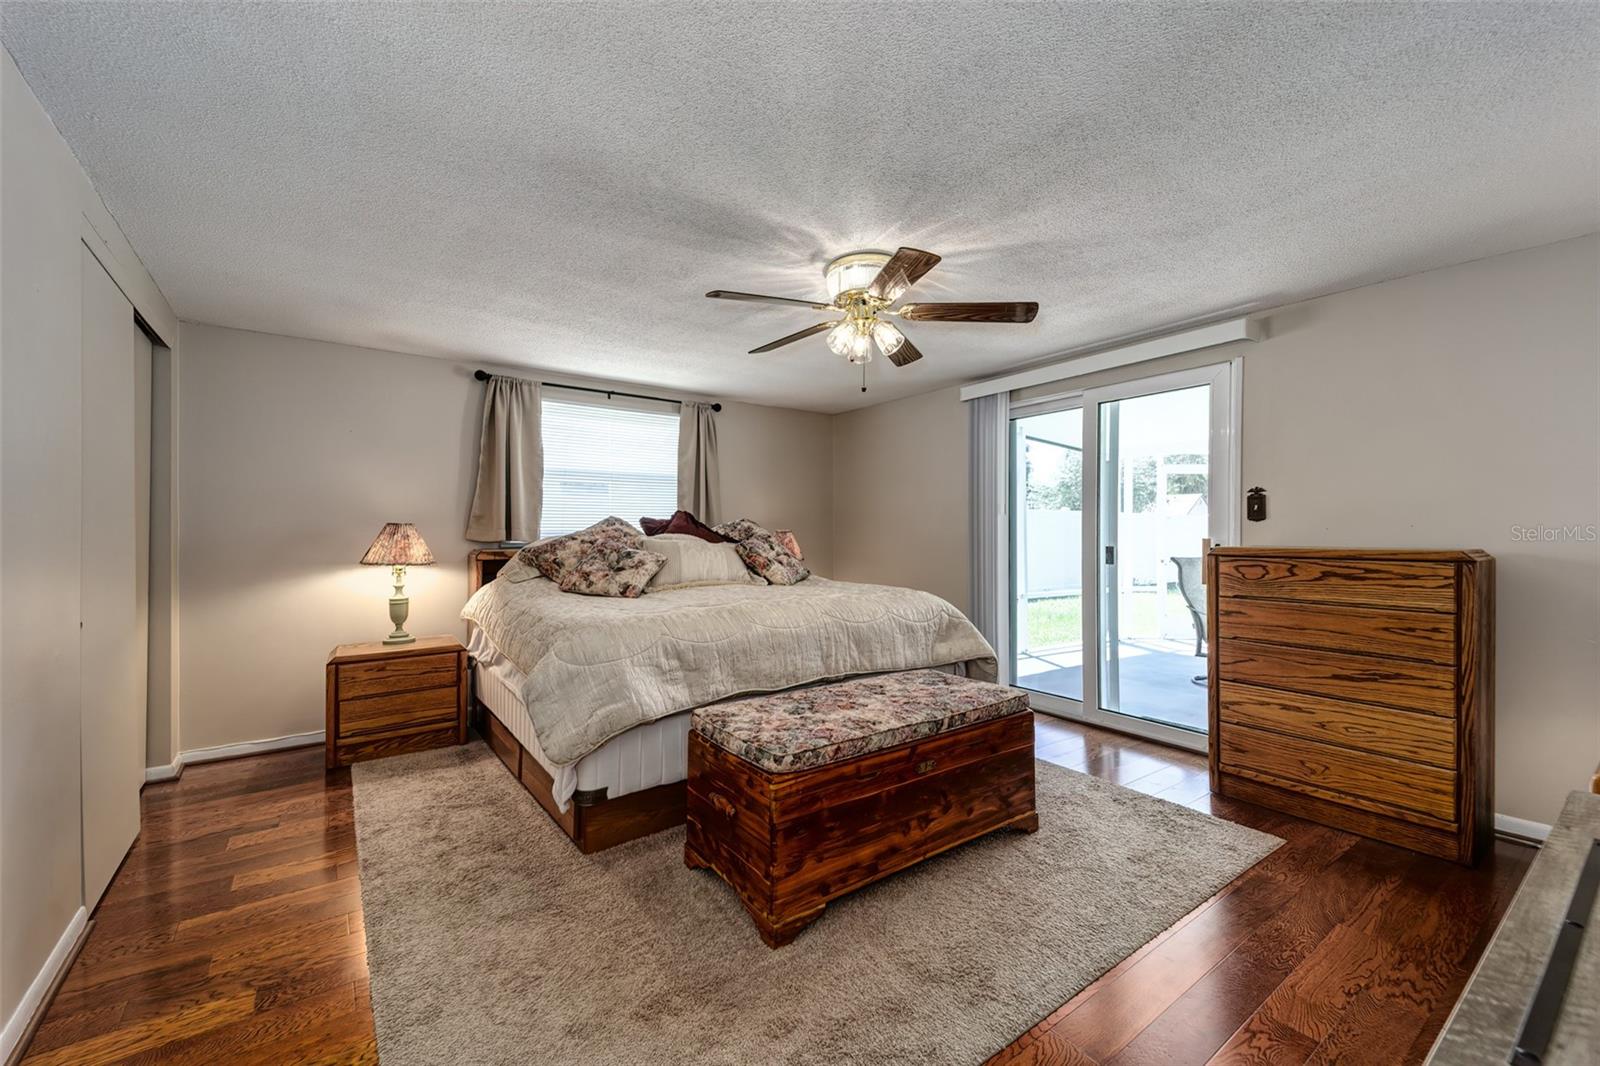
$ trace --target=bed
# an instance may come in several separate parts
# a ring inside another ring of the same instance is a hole
[[[549,582],[522,572],[511,550],[485,548],[469,555],[469,599],[462,616],[469,622],[474,725],[500,759],[583,852],[597,851],[683,822],[688,724],[693,707],[748,693],[780,690],[861,674],[935,667],[993,680],[994,652],[959,611],[926,592],[813,578],[794,586],[722,586],[653,593],[632,601],[561,593]]]

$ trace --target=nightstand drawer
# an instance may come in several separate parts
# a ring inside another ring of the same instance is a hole
[[[458,713],[458,690],[452,683],[451,687],[341,700],[338,714],[338,732],[340,738],[395,729],[420,729],[427,726],[454,722]]]
[[[454,687],[457,683],[458,657],[455,653],[433,655],[408,655],[338,666],[338,697],[342,701],[371,696],[445,687]]]

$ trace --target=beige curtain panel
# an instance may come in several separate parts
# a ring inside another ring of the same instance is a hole
[[[537,382],[493,375],[486,384],[480,451],[476,487],[465,535],[467,540],[485,542],[538,540],[542,499],[543,455],[540,425],[540,390]]]
[[[680,414],[678,468],[678,508],[689,511],[706,524],[714,524],[722,520],[720,512],[720,476],[713,411],[711,405],[697,402],[682,402]]]

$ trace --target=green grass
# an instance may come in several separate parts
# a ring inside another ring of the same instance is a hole
[[[1081,597],[1075,595],[1044,599],[1032,600],[1027,603],[1027,642],[1032,647],[1049,647],[1064,644],[1080,643],[1082,634]]]
[[[1030,648],[1040,648],[1082,643],[1082,621],[1081,596],[1075,594],[1027,601],[1027,638]],[[1155,589],[1135,591],[1123,598],[1122,635],[1126,638],[1157,637],[1157,605]],[[1187,618],[1187,608],[1175,584],[1169,584],[1167,591],[1169,617]]]

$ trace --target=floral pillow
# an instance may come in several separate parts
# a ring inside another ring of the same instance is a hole
[[[736,543],[737,553],[750,571],[776,585],[792,585],[808,578],[812,574],[795,555],[789,551],[775,534],[749,519],[742,518],[713,527],[715,532]]]
[[[794,533],[790,530],[776,530],[773,535],[778,542],[796,558],[803,561],[805,557]]]
[[[557,583],[561,591],[585,595],[636,598],[643,593],[650,580],[667,563],[667,556],[639,548],[628,547],[614,541],[597,544],[565,570]]]
[[[736,543],[747,539],[756,534],[771,534],[763,527],[748,518],[742,518],[733,521],[716,525],[713,530],[728,541]]]
[[[741,559],[751,571],[775,585],[793,585],[811,576],[810,570],[781,544],[772,534],[763,529],[738,542],[736,549]]]
[[[595,548],[603,545],[639,549],[643,543],[643,535],[623,519],[613,516],[572,534],[542,540],[522,548],[515,558],[527,565],[534,567],[545,577],[559,584],[563,576],[571,570]]]

